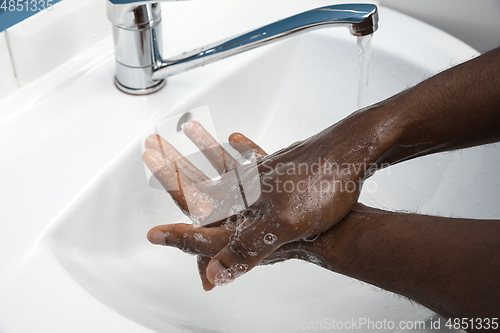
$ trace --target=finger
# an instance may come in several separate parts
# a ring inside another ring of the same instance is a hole
[[[220,251],[227,243],[232,232],[223,227],[217,228],[205,228],[189,224],[181,223],[156,226],[149,231],[147,236],[149,241],[153,244],[167,246],[175,247],[186,253],[201,255],[208,257],[212,257]]]
[[[193,185],[178,169],[175,161],[172,163],[166,163],[159,151],[149,149],[143,153],[143,160],[146,165],[179,206],[185,212],[197,218],[207,218],[212,212],[213,208],[210,200]]]
[[[279,239],[278,227],[263,220],[258,220],[253,223],[247,224],[246,228],[242,230],[237,230],[231,236],[227,245],[218,253],[212,258],[207,269],[207,277],[210,282],[217,286],[226,284],[249,271],[259,264],[265,258],[272,253],[282,245],[290,241],[285,239]]]
[[[178,166],[180,170],[190,182],[200,182],[208,180],[209,178],[173,147],[173,146],[160,136],[156,134],[148,136],[145,142],[145,149],[153,149],[159,151],[166,160],[171,161],[176,161]]]
[[[198,269],[200,277],[202,281],[203,290],[208,291],[212,290],[215,286],[215,285],[211,283],[208,279],[206,275],[206,272],[208,264],[209,263],[211,258],[209,257],[202,256],[198,256],[197,261]]]
[[[222,174],[237,167],[238,163],[203,127],[199,122],[191,120],[187,122],[183,125],[183,131],[194,144],[199,148],[219,174]]]
[[[238,132],[231,134],[229,138],[229,142],[233,148],[239,152],[242,156],[247,157],[248,154],[254,152],[258,155],[264,156],[268,154],[260,147],[251,140],[242,134]]]

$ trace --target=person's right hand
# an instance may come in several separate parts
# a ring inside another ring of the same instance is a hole
[[[311,238],[329,229],[349,213],[357,201],[362,181],[368,174],[367,167],[378,158],[377,142],[379,138],[365,135],[365,129],[350,130],[355,122],[349,117],[335,125],[304,141],[296,143],[285,149],[259,159],[256,166],[260,177],[261,195],[257,201],[228,218],[219,221],[220,226],[211,231],[215,238],[218,232],[221,238],[226,237],[228,228],[232,231],[227,243],[210,261],[207,268],[207,280],[213,284],[224,284],[250,270],[282,246],[298,240]],[[220,182],[216,183],[206,179],[201,181],[202,186],[197,183],[203,176],[199,170],[193,170],[189,165],[173,161],[182,161],[182,157],[175,154],[167,154],[167,162],[155,151],[154,142],[158,142],[158,138],[153,138],[148,151],[144,152],[143,159],[155,175],[171,194],[181,208],[186,207],[186,201],[195,203],[189,213],[197,218],[209,216],[231,196],[218,194],[221,201],[214,200],[203,188],[225,188]],[[208,141],[213,147],[214,141],[200,125],[193,122],[186,133],[203,151]],[[152,243],[165,245],[165,236],[179,226],[168,225],[153,228],[147,236]],[[237,165],[229,166],[227,153],[217,148],[222,154],[205,154],[222,174]],[[185,182],[184,191],[173,191],[169,184]],[[202,246],[203,240],[194,238],[185,242],[195,241]],[[254,145],[252,149],[261,149]],[[243,141],[249,140],[241,136]]]

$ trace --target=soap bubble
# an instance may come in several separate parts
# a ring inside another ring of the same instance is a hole
[[[233,274],[227,271],[222,272],[224,273],[219,273],[215,276],[215,280],[214,282],[216,286],[222,286],[227,284],[231,282],[232,280]]]
[[[269,233],[264,236],[264,243],[268,244],[266,245],[271,245],[275,243],[275,242],[278,238],[277,236],[271,233]]]
[[[238,277],[246,273],[247,269],[248,269],[248,265],[246,264],[235,264],[231,266],[231,270],[233,271],[234,277]]]
[[[199,241],[205,243],[210,243],[212,242],[208,239],[205,239],[201,233],[196,233],[193,235],[196,241]]]
[[[228,216],[232,216],[235,215],[240,212],[246,209],[244,205],[234,205],[230,208]],[[236,198],[237,200],[237,197]]]
[[[292,207],[292,211],[295,213],[300,213],[302,211],[303,205],[302,203],[294,203]]]

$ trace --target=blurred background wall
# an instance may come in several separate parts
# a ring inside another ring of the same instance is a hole
[[[380,4],[414,17],[447,32],[468,44],[482,53],[496,47],[500,46],[500,0],[379,0]]]

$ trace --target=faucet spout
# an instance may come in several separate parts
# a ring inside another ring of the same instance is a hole
[[[316,29],[334,26],[347,26],[353,36],[363,36],[371,34],[378,29],[378,14],[377,7],[372,4],[343,4],[323,7],[304,12],[270,24],[246,33],[214,43],[168,59],[161,59],[160,35],[161,31],[150,24],[149,42],[145,45],[148,51],[146,64],[141,64],[140,69],[136,66],[131,66],[121,63],[118,59],[124,58],[121,53],[126,50],[121,50],[120,54],[116,53],[117,61],[117,69],[116,84],[123,91],[134,94],[142,94],[154,92],[163,86],[167,77],[226,58],[230,56],[284,39],[297,34]],[[117,35],[115,31],[115,45],[120,46],[123,42],[117,42]],[[140,11],[141,15],[147,12],[147,8]],[[154,6],[154,10],[158,10],[159,6]],[[147,22],[152,22],[150,17]]]

